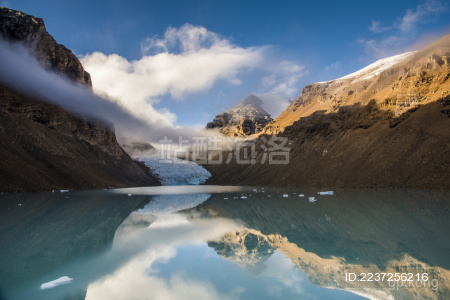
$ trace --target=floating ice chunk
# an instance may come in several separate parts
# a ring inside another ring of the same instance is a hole
[[[21,202],[20,204],[19,202],[18,206],[22,206]]]
[[[304,197],[306,195],[302,194],[299,194],[299,197]]]
[[[74,279],[67,276],[63,276],[55,280],[42,284],[40,288],[43,289],[47,289],[55,287],[59,285],[64,284],[70,283],[70,282]]]
[[[132,196],[132,194],[128,194],[128,196]]]
[[[68,190],[60,190],[61,193],[68,192],[70,191]]]
[[[283,197],[286,197],[284,198],[288,197],[288,194],[283,194]]]
[[[326,191],[322,192],[318,192],[319,195],[334,195],[334,192],[332,191]]]
[[[314,203],[312,202],[316,202],[316,201],[315,197],[309,197],[309,202]]]
[[[226,197],[223,199],[228,200],[228,198]]]
[[[241,196],[241,199],[246,199],[248,197],[246,196]]]

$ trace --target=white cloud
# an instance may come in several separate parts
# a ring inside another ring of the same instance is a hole
[[[417,25],[421,23],[428,22],[432,18],[436,17],[439,14],[446,10],[446,5],[442,4],[439,0],[427,0],[422,4],[417,6],[415,10],[408,9],[404,16],[402,17],[399,25],[399,29],[404,33],[408,33],[412,31]]]
[[[229,41],[202,27],[186,24],[178,29],[174,28],[169,28],[162,39],[146,39],[141,46],[144,55],[140,60],[130,61],[116,54],[108,55],[98,52],[88,54],[81,58],[82,64],[91,75],[95,92],[113,98],[121,105],[140,117],[154,119],[159,119],[167,123],[173,123],[177,117],[168,111],[156,111],[152,105],[160,96],[169,95],[175,99],[180,99],[189,94],[208,91],[216,82],[223,80],[232,85],[242,84],[238,73],[254,68],[260,64],[263,59],[264,47],[257,47],[243,48],[232,45]]]
[[[371,25],[368,29],[371,31],[375,33],[380,33],[391,29],[392,27],[387,26],[383,26],[381,22],[373,20]]]
[[[288,95],[290,97],[296,97],[299,92],[298,82],[300,78],[309,73],[304,66],[299,65],[291,61],[284,60],[280,62],[268,63],[265,67],[271,74],[261,78],[261,82],[264,88],[269,89],[269,92]]]
[[[400,52],[404,51],[404,47],[408,44],[409,38],[402,36],[393,35],[386,38],[378,40],[376,39],[362,40],[358,41],[364,46],[365,53],[373,57],[378,59],[387,57]]]
[[[411,40],[417,30],[418,25],[431,22],[439,16],[443,12],[447,10],[447,5],[438,0],[426,0],[425,2],[419,5],[414,9],[408,9],[403,16],[399,17],[391,26],[384,26],[381,22],[373,20],[370,27],[368,29],[376,34],[391,32],[390,35],[377,38],[365,39],[361,39],[357,42],[364,47],[365,53],[377,59],[396,54],[404,51],[411,44]]]
[[[264,102],[263,107],[271,116],[273,118],[277,117],[283,110],[285,110],[290,103],[289,100],[292,100],[292,98],[284,93],[276,92],[270,92],[266,93],[253,93],[258,97]]]
[[[342,66],[341,65],[340,61],[337,61],[325,67],[325,71],[333,71],[338,69]]]

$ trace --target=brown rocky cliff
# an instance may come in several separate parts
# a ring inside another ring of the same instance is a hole
[[[372,67],[363,72],[332,81],[312,84],[305,87],[301,95],[278,117],[265,128],[266,141],[272,134],[288,137],[289,143],[285,146],[290,149],[288,164],[270,165],[266,160],[264,164],[258,163],[264,159],[263,139],[256,140],[256,165],[240,165],[235,163],[206,166],[212,174],[209,183],[222,184],[296,186],[393,187],[428,188],[450,188],[450,120],[449,116],[450,82],[450,36],[446,36],[421,50],[410,54],[380,72],[374,71]]]
[[[325,111],[329,113],[337,112],[340,107],[357,104],[366,105],[373,99],[383,111],[391,111],[398,116],[413,106],[415,107],[436,101],[450,92],[450,34],[438,40],[419,51],[406,53],[380,60],[359,71],[341,78],[325,82],[313,83],[304,87],[299,97],[291,103],[289,107],[272,122],[265,127],[264,134],[275,134],[283,132],[286,127],[291,125],[302,117],[306,117],[317,111]]]
[[[132,160],[123,150],[117,142],[112,124],[107,124],[103,121],[84,118],[66,111],[58,105],[43,102],[38,98],[15,91],[0,83],[0,130],[2,159],[0,163],[0,191],[14,191],[68,188],[90,188],[118,186],[154,185],[159,183],[143,165]],[[57,43],[46,30],[43,20],[20,12],[5,8],[0,8],[0,38],[8,41],[24,43],[30,49],[44,67],[90,88],[92,84],[89,73],[85,71],[76,56],[64,46]]]

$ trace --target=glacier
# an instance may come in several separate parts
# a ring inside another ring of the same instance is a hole
[[[151,169],[154,174],[160,179],[162,185],[195,185],[204,184],[207,179],[211,177],[211,173],[196,163],[176,158],[173,158],[171,163],[164,162],[159,155],[138,155],[133,158],[142,162]]]

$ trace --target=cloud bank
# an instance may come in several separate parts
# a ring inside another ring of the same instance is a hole
[[[82,56],[81,61],[86,70],[91,74],[95,92],[112,98],[138,116],[145,118],[157,118],[164,119],[166,123],[172,123],[176,120],[176,116],[167,111],[156,111],[153,107],[160,97],[168,94],[174,99],[181,100],[188,94],[208,91],[217,81],[225,81],[232,85],[238,85],[242,83],[239,77],[240,73],[253,69],[263,61],[264,54],[264,47],[257,47],[243,48],[232,45],[229,41],[204,28],[186,24],[178,29],[172,28],[167,29],[162,39],[154,38],[148,38],[141,45],[143,56],[140,60],[130,61],[116,54],[108,55],[98,52]]]
[[[156,118],[167,124],[173,124],[177,117],[167,109],[155,110],[155,105],[159,103],[162,97],[167,96],[179,101],[185,100],[188,95],[208,92],[219,82],[228,84],[231,88],[243,84],[242,77],[252,72],[258,72],[261,79],[261,87],[260,93],[268,93],[268,99],[274,99],[273,94],[285,94],[283,102],[269,104],[270,107],[277,107],[271,114],[279,114],[279,106],[287,107],[287,97],[295,97],[299,92],[297,80],[309,72],[303,67],[290,61],[275,61],[270,55],[267,50],[270,46],[249,47],[245,48],[234,45],[227,39],[200,26],[186,24],[178,28],[169,27],[161,38],[155,37],[145,39],[141,44],[142,59],[131,61],[117,54],[107,55],[97,52],[82,56],[80,60],[87,71],[91,74],[95,93],[116,100],[118,104],[129,109],[134,115],[147,119]],[[230,99],[230,105],[237,99]]]
[[[214,133],[179,127],[173,127],[166,119],[165,115],[157,112],[150,118],[139,117],[134,112],[123,106],[116,103],[114,99],[109,99],[93,94],[91,90],[57,74],[43,68],[35,58],[28,50],[20,44],[10,44],[0,39],[0,83],[20,92],[47,102],[58,104],[68,111],[90,118],[105,120],[113,122],[119,134],[135,137],[143,141],[156,142],[166,136],[175,140],[181,135],[187,138],[195,136],[203,136]]]

